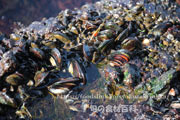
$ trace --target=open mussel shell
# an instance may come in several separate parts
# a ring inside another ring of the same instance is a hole
[[[30,48],[30,51],[35,57],[41,59],[42,61],[44,57],[45,59],[45,54],[44,53],[41,49],[37,48]]]
[[[78,62],[77,60],[73,59],[72,59],[69,65],[68,71],[72,74],[73,77],[77,77],[81,79],[82,79],[82,82],[85,86],[86,82],[86,79],[85,74],[82,68]]]
[[[118,67],[123,65],[129,61],[130,59],[130,55],[129,51],[125,50],[126,49],[122,49],[111,53],[108,57],[109,61],[109,64],[112,66],[118,66]]]
[[[35,85],[35,87],[39,86],[42,82],[43,83],[47,76],[48,76],[49,72],[39,71],[37,71],[34,77]]]
[[[16,86],[22,84],[24,81],[23,75],[22,75],[18,73],[13,73],[15,74],[12,74],[6,77],[5,81],[11,85]]]
[[[61,67],[62,61],[62,57],[60,52],[57,48],[53,48],[51,52],[50,62],[52,66],[55,66],[60,69]]]
[[[80,78],[76,77],[70,77],[66,78],[58,78],[57,81],[56,79],[54,83],[49,86],[54,88],[58,86],[58,87],[62,87],[73,86],[79,83],[80,82]]]
[[[78,85],[81,81],[81,79],[76,77],[71,77],[67,78],[60,78],[56,80],[55,81],[54,83],[48,86],[48,89],[51,93],[56,94],[62,94],[66,93],[74,87]]]

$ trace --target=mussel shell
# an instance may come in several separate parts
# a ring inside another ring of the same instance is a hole
[[[107,30],[100,31],[98,36],[98,40],[103,41],[103,40],[107,40],[109,38],[113,37],[114,33],[114,31],[112,30],[107,29]]]
[[[56,32],[52,34],[54,35],[53,36],[57,39],[61,41],[61,42],[65,44],[66,43],[70,43],[71,42],[70,38],[66,35],[60,32]]]
[[[69,69],[68,67],[69,72],[73,75],[71,76],[77,77],[81,79],[82,79],[83,84],[85,85],[86,83],[86,79],[85,74],[82,69],[82,68],[78,62],[77,60],[73,59],[72,59],[69,65]]]
[[[80,83],[81,79],[77,77],[69,77],[67,78],[59,78],[56,80],[54,80],[56,81],[52,84],[48,86],[52,88],[61,87],[70,87],[74,86],[79,83]]]
[[[30,48],[30,52],[33,53],[34,56],[42,60],[43,60],[43,59],[45,56],[44,52],[40,49],[38,48]]]
[[[108,56],[109,62],[110,65],[113,66],[118,66],[118,67],[123,65],[129,61],[130,60],[130,56],[129,53],[130,55],[129,51],[125,50],[126,49],[123,49],[116,51],[112,53]]]
[[[137,49],[141,47],[141,45],[139,41],[135,38],[130,37],[126,39],[121,43],[122,49],[125,49],[131,51],[135,49]]]
[[[39,86],[42,82],[43,83],[47,76],[48,76],[49,72],[47,72],[37,71],[34,77],[35,85],[35,87]]]
[[[113,39],[109,39],[104,41],[98,46],[98,52],[99,50],[101,54],[102,53],[107,50],[109,49],[107,48],[111,48],[113,46],[114,40]]]
[[[93,47],[85,44],[83,44],[83,54],[85,58],[89,61],[91,61],[93,56],[93,51],[94,53]]]
[[[22,84],[24,81],[24,79],[22,75],[18,73],[13,73],[15,74],[12,74],[5,78],[7,79],[5,81],[10,84],[16,86]]]
[[[130,22],[129,23],[128,27],[121,32],[116,38],[115,40],[118,44],[119,43],[121,42],[129,36],[133,29],[133,22],[132,21]]]
[[[50,61],[52,65],[58,67],[56,68],[61,68],[62,61],[62,57],[60,52],[57,48],[53,48],[51,52],[52,58],[51,56]]]
[[[99,41],[103,41],[108,39],[108,36],[104,34],[100,35],[98,35],[98,39]]]

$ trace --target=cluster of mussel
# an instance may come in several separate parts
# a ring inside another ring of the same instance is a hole
[[[37,97],[41,97],[47,95],[47,89],[50,93],[57,94],[65,93],[69,91],[74,87],[80,85],[86,85],[86,79],[85,72],[81,63],[80,59],[75,59],[79,57],[75,54],[56,47],[51,48],[46,46],[41,43],[46,41],[37,42],[39,41],[28,40],[16,34],[11,34],[9,40],[3,35],[1,33],[1,49],[0,70],[0,75],[1,83],[0,90],[1,88],[0,102],[2,105],[9,106],[20,110],[15,112],[22,117],[26,115],[25,108],[19,107],[25,105],[28,99],[32,99]],[[2,113],[3,111],[3,106],[2,107]]]
[[[134,22],[133,25],[134,30],[128,29],[129,26],[120,33],[115,40],[119,41],[108,56],[106,60],[109,65],[104,67],[104,73],[106,81],[107,90],[110,96],[117,96],[119,95],[132,102],[138,101],[139,102],[146,101],[149,105],[153,106],[154,110],[162,111],[162,113],[173,112],[169,109],[176,109],[173,115],[177,113],[178,109],[179,102],[179,91],[180,93],[179,84],[179,75],[180,71],[179,66],[180,60],[179,62],[180,52],[179,46],[180,38],[180,21],[176,15],[172,16],[172,14],[165,16],[157,11],[153,13],[148,12],[146,7],[142,5],[137,5],[130,9],[124,8],[122,13],[120,12],[121,16],[118,14],[114,14],[114,17],[118,16],[118,20],[122,19],[129,23]],[[116,8],[117,10],[121,9],[115,7],[114,12]],[[169,9],[171,10],[175,8]]]
[[[106,88],[109,95],[123,95],[127,98],[132,98],[129,96],[148,96],[146,100],[153,101],[150,96],[158,102],[167,97],[172,100],[177,101],[180,90],[178,87],[180,85],[177,81],[179,76],[180,50],[179,43],[180,23],[176,17],[169,18],[167,17],[163,17],[160,13],[154,12],[152,13],[147,11],[143,4],[138,4],[131,8],[130,8],[115,4],[106,1],[104,2],[98,2],[93,5],[85,5],[79,10],[72,11],[68,10],[63,11],[55,18],[44,19],[40,22],[34,22],[26,28],[23,27],[8,37],[2,34],[0,36],[0,92],[0,104],[2,105],[0,111],[3,115],[3,108],[8,106],[13,108],[16,110],[16,114],[23,118],[25,116],[31,116],[25,106],[28,104],[28,100],[32,100],[37,97],[41,97],[46,95],[48,91],[53,94],[65,94],[72,90],[81,89],[77,87],[85,85],[87,81],[86,68],[91,64],[105,64],[104,71],[106,80]]]
[[[4,108],[8,109],[10,107],[20,118],[31,117],[31,115],[25,106],[28,106],[29,102],[36,98],[45,96],[48,92],[55,95],[62,94],[67,94],[70,90],[81,89],[77,87],[86,85],[86,68],[91,63],[97,63],[103,60],[110,51],[110,50],[119,40],[115,37],[124,29],[109,19],[113,16],[102,13],[99,13],[90,6],[89,9],[80,11],[81,10],[73,11],[67,10],[63,11],[55,18],[44,19],[40,22],[34,22],[26,28],[23,27],[12,34],[9,37],[3,34],[0,34],[0,80],[1,78],[0,94],[1,114],[7,116],[6,110]],[[128,26],[126,34],[132,29],[132,23],[127,23],[122,27]]]

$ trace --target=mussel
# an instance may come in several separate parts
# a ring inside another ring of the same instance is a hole
[[[74,87],[78,85],[81,81],[81,79],[76,77],[71,77],[67,78],[59,78],[55,80],[55,82],[48,86],[48,89],[51,93],[56,94],[62,94],[66,93],[72,89]]]
[[[112,66],[121,66],[128,62],[130,60],[129,51],[122,49],[117,51],[116,51],[112,53],[108,56],[109,60],[109,64]]]
[[[95,49],[94,50],[93,46],[88,46],[90,45],[83,44],[83,54],[86,60],[87,58],[88,61],[92,61],[93,53]]]
[[[133,51],[135,49],[141,48],[141,44],[140,43],[137,39],[132,37],[129,37],[127,38],[121,43],[122,49],[125,49],[129,51]]]
[[[22,75],[18,73],[13,73],[15,74],[12,74],[8,76],[7,76],[5,81],[10,84],[16,86],[24,83],[24,80],[23,75]]]
[[[37,71],[34,77],[35,85],[35,87],[39,86],[42,82],[43,83],[47,76],[48,76],[49,72],[46,72],[42,70],[41,71]]]
[[[86,82],[86,78],[85,73],[80,65],[77,60],[73,59],[72,59],[69,65],[69,69],[68,67],[69,72],[73,75],[71,76],[77,77],[83,80],[81,81],[85,86]]]
[[[37,58],[41,59],[42,61],[45,57],[45,56],[44,52],[40,49],[35,47],[36,48],[30,48],[30,52]]]
[[[51,61],[52,66],[55,66],[60,69],[62,64],[62,57],[60,52],[57,48],[53,48],[51,52],[50,63]]]
[[[70,38],[66,35],[60,32],[56,32],[54,33],[53,34],[54,38],[58,39],[59,40],[63,43],[65,44],[66,43],[70,43],[71,42]]]

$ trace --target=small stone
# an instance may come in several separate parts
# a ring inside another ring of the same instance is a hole
[[[174,40],[174,36],[172,34],[168,34],[167,37],[169,40]]]
[[[176,91],[172,88],[169,92],[169,95],[174,96],[176,95],[175,92]]]
[[[163,40],[163,45],[168,46],[169,45],[168,41]]]
[[[178,109],[180,108],[180,103],[172,103],[170,106],[173,108]]]
[[[33,86],[34,84],[32,80],[29,80],[28,84],[27,82],[27,86]]]
[[[150,40],[146,38],[145,38],[142,43],[144,46],[149,46],[150,44]]]

